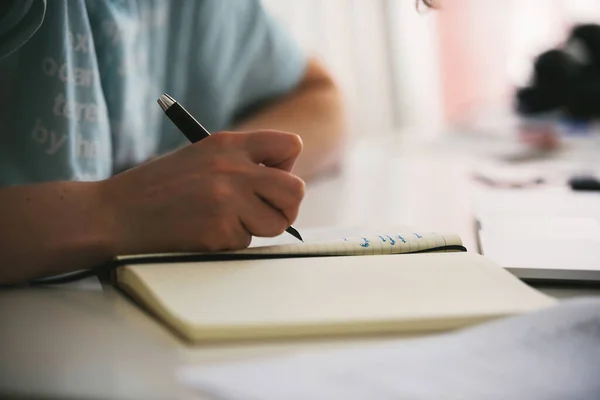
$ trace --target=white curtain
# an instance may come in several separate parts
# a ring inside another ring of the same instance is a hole
[[[392,67],[390,63],[385,1],[375,0],[263,0],[264,4],[287,26],[293,35],[307,51],[320,59],[333,73],[345,94],[351,124],[350,129],[353,135],[374,135],[391,130],[394,126],[394,89],[392,83]]]

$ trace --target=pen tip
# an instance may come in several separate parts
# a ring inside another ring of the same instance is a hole
[[[292,226],[291,226],[287,228],[286,231],[287,232],[296,238],[304,243],[304,241],[299,232]]]

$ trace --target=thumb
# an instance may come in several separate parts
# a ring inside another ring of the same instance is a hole
[[[283,170],[290,172],[302,150],[303,145],[301,139],[298,135],[290,133],[278,131],[267,131],[262,131],[250,132],[244,135],[246,139],[245,147],[252,162]]]

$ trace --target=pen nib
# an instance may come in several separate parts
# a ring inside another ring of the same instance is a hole
[[[304,243],[304,241],[301,236],[299,232],[292,226],[291,226],[287,228],[286,231],[287,232],[296,238]]]

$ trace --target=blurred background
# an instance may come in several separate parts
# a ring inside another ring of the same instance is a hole
[[[333,71],[346,95],[352,123],[352,135],[364,134],[375,135],[394,131],[406,135],[435,136],[450,131],[484,130],[486,126],[501,127],[514,116],[513,110],[515,89],[527,83],[531,76],[534,59],[542,52],[562,44],[574,25],[589,22],[600,23],[600,0],[444,0],[440,11],[417,11],[414,0],[263,0],[277,18],[283,21],[306,50],[316,55]]]

